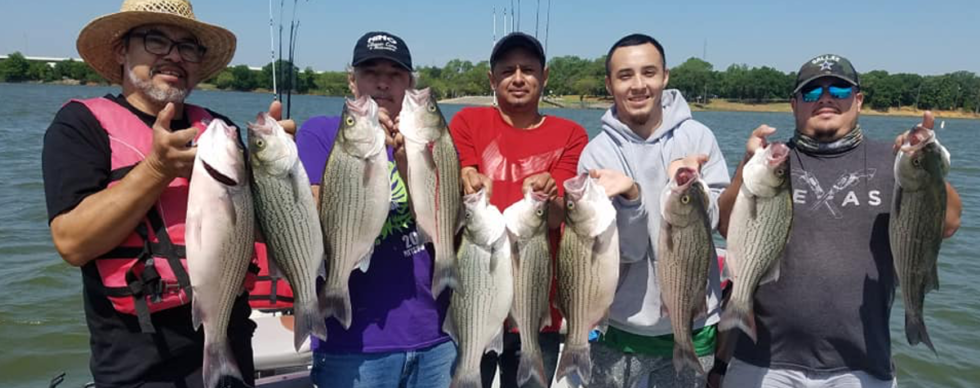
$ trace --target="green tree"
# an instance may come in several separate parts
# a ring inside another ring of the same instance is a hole
[[[670,73],[669,86],[680,90],[685,97],[690,100],[708,103],[709,93],[715,90],[716,75],[711,64],[698,58],[692,57],[680,65],[670,69]]]
[[[239,65],[230,69],[234,79],[231,86],[233,90],[245,91],[249,91],[254,89],[258,86],[253,73],[248,67],[247,65]]]
[[[6,60],[0,61],[0,79],[1,79],[7,82],[22,82],[30,79],[30,62],[19,52],[11,53]]]

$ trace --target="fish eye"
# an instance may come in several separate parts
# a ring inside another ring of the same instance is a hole
[[[436,110],[436,105],[431,103],[430,103],[427,108],[428,111],[434,113]]]
[[[347,117],[345,123],[347,124],[345,125],[351,126],[355,124],[355,120],[351,117]]]
[[[543,216],[544,213],[542,209],[539,209],[535,211],[535,214],[540,217]]]
[[[785,175],[785,170],[781,168],[779,170],[778,168],[775,172],[777,176],[781,177]]]
[[[570,209],[574,209],[575,205],[574,202],[569,201],[566,205],[567,208]]]
[[[472,217],[472,212],[465,212],[465,218],[467,219],[471,219]]]
[[[920,165],[921,163],[919,158],[913,158],[912,161],[912,165],[915,167],[920,167]]]
[[[265,144],[264,140],[260,139],[258,139],[255,141],[255,145],[260,148],[263,148]]]
[[[688,204],[690,201],[690,197],[689,195],[685,195],[681,197],[680,200],[682,204]]]

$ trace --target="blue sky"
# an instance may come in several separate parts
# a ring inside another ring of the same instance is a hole
[[[575,55],[592,59],[605,53],[615,40],[631,32],[650,33],[664,44],[669,66],[675,66],[692,56],[702,57],[707,41],[707,60],[722,70],[734,63],[774,67],[782,71],[795,71],[805,60],[828,51],[849,57],[859,71],[881,70],[935,75],[964,69],[980,74],[980,2],[975,0],[893,1],[867,0],[669,1],[551,0],[551,20],[548,42],[548,56]],[[503,8],[511,8],[511,0],[438,0],[434,1],[404,0],[356,1],[299,0],[300,29],[296,58],[297,65],[322,70],[341,70],[349,62],[354,41],[366,31],[388,30],[406,39],[417,65],[441,65],[454,58],[476,61],[487,59],[492,43],[492,8],[497,8],[499,37]],[[78,32],[90,19],[118,10],[121,0],[33,0],[5,7],[0,28],[0,55],[19,50],[30,56],[78,57],[74,44]],[[198,18],[231,29],[238,37],[238,49],[232,64],[265,65],[270,59],[267,0],[198,0],[193,3]],[[534,35],[537,0],[522,0],[520,30]],[[539,38],[543,41],[548,0],[541,0]],[[286,0],[286,29],[293,0]]]

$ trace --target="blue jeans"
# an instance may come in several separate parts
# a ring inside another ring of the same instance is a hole
[[[428,348],[404,352],[336,354],[320,352],[313,353],[312,383],[319,388],[429,388],[444,388],[450,385],[453,367],[456,357],[456,347],[451,340]]]

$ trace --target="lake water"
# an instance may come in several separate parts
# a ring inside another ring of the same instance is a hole
[[[78,387],[91,380],[88,370],[88,334],[82,306],[80,272],[63,262],[53,248],[47,223],[40,163],[43,134],[58,109],[70,98],[85,98],[119,92],[116,88],[73,86],[0,84],[0,230],[0,366],[0,385],[7,387],[45,387],[52,376],[67,371],[67,380],[61,387]],[[980,134],[980,120],[946,120],[945,130],[938,133],[952,155],[953,167],[948,178],[959,190],[964,204],[963,224],[957,235],[944,243],[940,260],[941,289],[928,295],[926,305],[926,322],[939,355],[935,356],[925,346],[911,347],[904,340],[904,312],[898,295],[891,319],[894,359],[901,387],[973,387],[980,381],[980,265],[970,242],[979,237],[980,179],[980,150],[974,137]],[[693,117],[713,129],[732,170],[743,152],[745,137],[762,122],[779,128],[779,138],[783,139],[791,133],[792,116],[781,113],[696,112]],[[266,94],[207,91],[196,91],[189,100],[226,115],[241,126],[258,112],[267,109],[272,97]],[[344,100],[335,97],[293,96],[293,118],[300,122],[314,115],[338,115]],[[867,135],[875,138],[890,139],[917,122],[914,118],[866,117],[860,119]],[[545,113],[570,119],[582,124],[593,137],[599,129],[600,110],[545,109]],[[445,105],[443,111],[449,120],[463,106]]]

